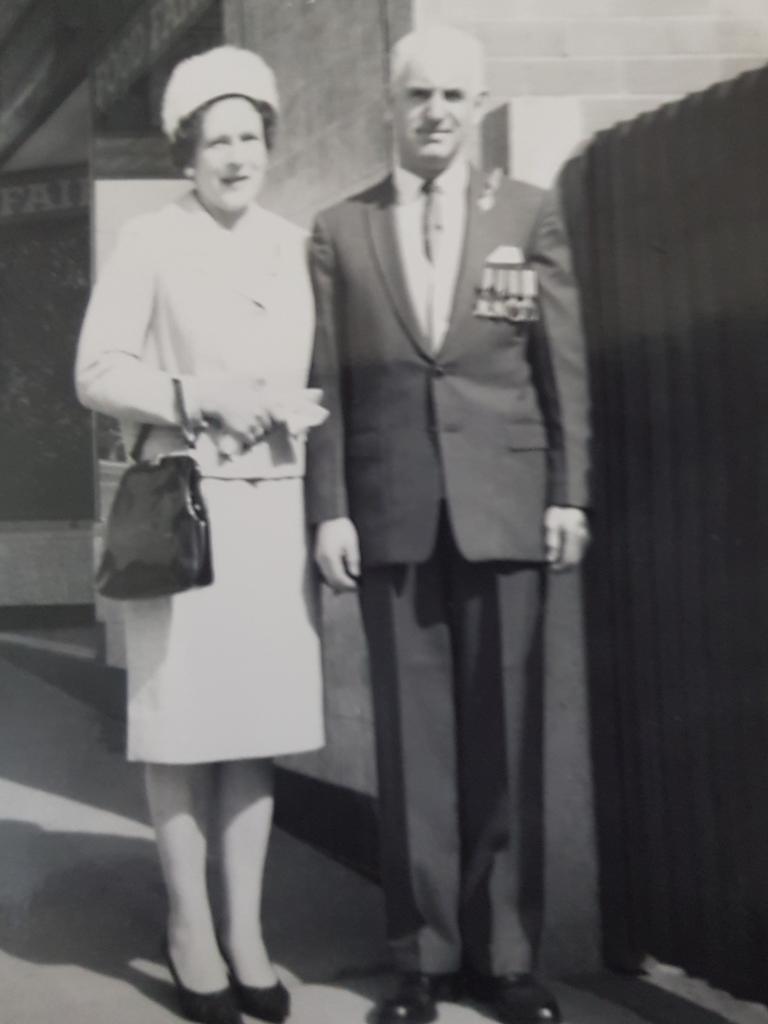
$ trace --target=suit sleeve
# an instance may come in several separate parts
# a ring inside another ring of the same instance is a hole
[[[75,384],[78,397],[82,404],[96,411],[128,420],[161,425],[175,425],[178,421],[171,381],[173,374],[151,364],[146,357],[148,336],[151,329],[155,298],[155,272],[152,238],[136,223],[129,223],[122,231],[115,249],[100,273],[92,292],[80,334],[75,367]],[[200,412],[193,377],[177,375],[181,379],[190,416],[197,418]]]
[[[562,212],[559,183],[544,199],[533,235],[529,258],[538,275],[540,296],[541,321],[535,334],[532,357],[550,433],[550,475],[548,501],[550,505],[565,505],[586,508],[589,504],[590,405],[586,349],[579,293],[573,272],[570,247]]]
[[[308,520],[313,524],[348,515],[344,457],[344,420],[341,351],[341,298],[342,288],[334,246],[327,228],[320,217],[315,225],[309,245],[309,263],[316,308],[316,325],[309,379],[310,386],[322,388],[324,405],[330,414],[327,420],[309,433],[307,449],[306,493]]]

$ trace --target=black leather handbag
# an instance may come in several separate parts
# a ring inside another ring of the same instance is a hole
[[[105,597],[124,600],[163,596],[210,584],[213,579],[208,518],[200,487],[200,470],[194,454],[170,454],[149,462],[140,461],[142,448],[152,427],[142,425],[131,453],[133,463],[122,476],[106,523],[103,554],[96,576],[96,590]],[[174,392],[185,441],[189,449],[194,452],[196,435],[187,415],[180,381],[173,379]]]

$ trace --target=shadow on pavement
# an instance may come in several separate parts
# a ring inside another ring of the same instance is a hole
[[[164,1007],[175,1010],[177,1006],[162,956],[166,899],[152,840],[99,833],[47,830],[34,823],[12,820],[0,823],[0,949],[12,957],[40,966],[74,966],[125,982]],[[386,951],[380,929],[379,890],[286,836],[276,832],[270,853],[264,900],[265,934],[275,961],[289,978],[299,979],[317,997],[319,987],[335,990],[340,999],[356,996],[368,1001],[378,999],[387,986]],[[157,964],[159,976],[142,968],[143,960]]]
[[[127,982],[164,1006],[173,1007],[172,985],[147,975],[131,965],[134,960],[160,960],[165,912],[165,899],[153,842],[141,839],[99,834],[49,831],[27,821],[6,821],[0,824],[0,948],[13,957],[41,965],[74,965]]]
[[[147,821],[140,766],[126,763],[124,756],[124,725],[88,703],[74,699],[43,675],[36,673],[23,657],[13,658],[3,651],[0,655],[0,705],[3,711],[0,721],[0,778],[48,794],[74,800],[98,812],[104,810],[142,823]],[[73,677],[80,670],[76,664],[60,660]],[[105,677],[100,685],[108,691],[113,684]]]

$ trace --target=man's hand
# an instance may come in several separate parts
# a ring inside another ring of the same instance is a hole
[[[573,507],[551,506],[545,512],[544,520],[546,555],[550,568],[555,571],[562,571],[577,566],[582,558],[589,541],[589,530],[586,515],[582,509]]]
[[[317,527],[315,539],[315,560],[326,583],[336,591],[348,591],[357,589],[357,579],[360,574],[360,557],[357,530],[349,518],[337,518],[322,522]]]

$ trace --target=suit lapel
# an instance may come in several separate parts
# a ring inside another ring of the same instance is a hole
[[[493,213],[480,208],[479,201],[483,191],[483,175],[472,167],[469,180],[464,243],[455,288],[449,325],[438,358],[442,358],[461,345],[462,333],[456,329],[464,317],[471,314],[481,277],[484,260],[495,246]]]
[[[370,204],[367,208],[371,243],[386,289],[403,327],[420,354],[431,358],[429,341],[424,335],[420,327],[409,296],[399,252],[395,228],[394,209],[394,185],[391,177],[383,185],[379,201]]]

